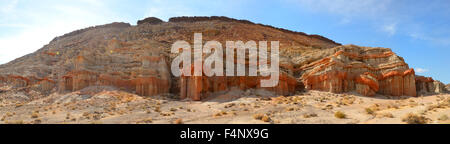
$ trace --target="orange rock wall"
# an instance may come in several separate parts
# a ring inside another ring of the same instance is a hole
[[[182,76],[179,83],[180,87],[180,99],[189,98],[195,100],[201,100],[207,97],[216,92],[226,91],[233,87],[237,87],[242,90],[251,89],[256,89],[261,88],[260,83],[261,80],[265,78],[261,77],[252,77],[246,76],[234,77],[218,76],[214,77],[198,76]],[[263,88],[274,92],[280,95],[291,95],[295,93],[297,84],[298,84],[296,79],[292,77],[285,74],[281,74],[280,77],[278,86],[271,88]]]
[[[385,64],[376,67],[365,64],[358,64],[356,65],[350,62],[341,62],[347,60],[352,60],[360,62],[365,61],[378,61],[376,60],[394,56],[394,53],[390,51],[386,51],[381,53],[372,53],[360,54],[356,52],[347,52],[343,50],[340,50],[333,55],[294,70],[297,71],[305,71],[301,78],[305,85],[305,88],[311,90],[316,90],[327,91],[335,93],[349,92],[354,90],[363,95],[372,96],[377,93],[386,95],[397,96],[405,95],[410,96],[416,96],[415,74],[413,69],[402,70],[407,64],[403,62],[392,63],[387,65]],[[345,56],[342,61],[338,60],[338,56]],[[395,70],[388,70],[390,69],[397,69]]]
[[[168,93],[170,88],[170,82],[166,78],[166,80],[154,77],[139,77],[131,79],[123,79],[119,77],[115,77],[107,74],[98,74],[93,72],[85,71],[80,71],[76,72],[71,72],[67,74],[69,75],[64,76],[62,81],[61,88],[64,91],[76,91],[91,86],[113,86],[118,88],[122,90],[131,91],[135,91],[137,95],[146,96],[152,96],[164,93]]]

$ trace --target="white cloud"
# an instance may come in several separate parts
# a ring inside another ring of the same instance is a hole
[[[2,7],[0,7],[0,12],[4,13],[8,13],[10,12],[15,8],[19,1],[17,0],[10,0],[12,1],[8,1],[7,3],[0,3],[0,4],[4,5],[3,4],[5,5]]]
[[[430,42],[433,44],[448,46],[450,46],[450,37],[446,36],[448,37],[442,36],[430,36],[426,34],[415,32],[414,33],[410,33],[409,36],[414,39],[421,40],[429,41]]]
[[[389,34],[389,36],[391,36],[395,34],[396,34],[397,30],[397,23],[390,23],[392,24],[387,24],[382,27],[382,31],[383,31]]]
[[[415,72],[420,73],[425,73],[429,71],[428,69],[420,68],[415,68]]]

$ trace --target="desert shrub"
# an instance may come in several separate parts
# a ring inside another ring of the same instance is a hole
[[[437,119],[443,121],[449,120],[449,119],[447,115],[442,115],[442,116]]]
[[[35,111],[35,112],[32,113],[31,118],[38,118],[39,117],[39,113]]]
[[[375,114],[375,111],[370,108],[365,108],[366,115],[367,114],[371,115]]]
[[[346,114],[340,111],[336,111],[338,112],[335,112],[334,116],[337,118],[342,119],[346,118],[347,117]]]
[[[391,113],[386,113],[388,112],[385,113],[377,114],[377,117],[381,117],[381,118],[385,117],[390,118],[394,118],[393,114]]]
[[[7,122],[7,124],[25,124],[23,120],[15,120],[17,121]]]
[[[426,117],[417,115],[412,113],[410,113],[406,115],[402,120],[402,121],[407,123],[408,124],[426,124],[428,120],[427,119]]]
[[[137,124],[144,123],[149,124],[147,123],[152,123],[153,121],[153,119],[151,118],[146,118],[148,119],[144,119],[137,122]]]
[[[271,118],[269,116],[265,115],[260,119],[265,122],[270,122],[271,120]]]
[[[290,107],[286,108],[286,111],[289,112],[290,111],[294,111],[295,110],[294,107]]]
[[[310,114],[304,114],[303,117],[306,118],[317,117],[318,115],[314,113]]]
[[[261,120],[264,116],[264,114],[255,114],[254,113],[253,118],[257,120]]]

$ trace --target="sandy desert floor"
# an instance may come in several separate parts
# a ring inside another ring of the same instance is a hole
[[[352,93],[336,94],[317,91],[310,91],[287,97],[270,95],[272,93],[262,90],[249,90],[245,91],[235,90],[217,95],[203,101],[177,100],[166,98],[172,96],[141,97],[133,94],[111,89],[93,93],[80,91],[66,94],[52,94],[44,98],[32,100],[19,91],[9,92],[4,90],[0,95],[0,124],[80,124],[178,124],[182,123],[187,124],[390,124],[423,123],[436,124],[441,123],[450,124],[450,94],[446,94],[415,97],[389,97],[383,96],[367,97]]]

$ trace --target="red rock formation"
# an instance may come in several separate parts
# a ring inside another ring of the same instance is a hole
[[[356,80],[356,91],[361,94],[368,96],[373,96],[380,88],[378,81],[376,78],[376,76],[368,72],[365,73],[359,76]]]
[[[52,91],[54,87],[58,87],[60,92],[75,91],[91,86],[113,86],[125,91],[134,92],[143,96],[149,96],[166,93],[180,94],[180,98],[190,98],[194,100],[201,100],[216,92],[227,91],[233,87],[237,87],[243,90],[250,89],[259,89],[262,77],[175,77],[171,75],[168,65],[178,55],[170,53],[171,44],[178,40],[193,41],[193,33],[203,32],[203,41],[215,40],[223,44],[227,41],[280,41],[280,80],[278,86],[271,88],[263,88],[281,95],[290,95],[304,88],[312,90],[319,90],[339,93],[355,91],[363,95],[371,96],[377,94],[392,95],[397,96],[401,95],[416,96],[418,91],[422,93],[441,92],[441,86],[439,82],[415,76],[414,70],[410,69],[403,59],[387,48],[378,48],[362,47],[351,45],[344,46],[324,37],[317,35],[311,35],[247,21],[223,17],[176,17],[164,22],[154,18],[149,18],[141,21],[135,26],[123,23],[115,23],[78,30],[56,38],[36,52],[0,66],[0,82],[18,87],[33,87],[41,91]],[[250,64],[246,60],[245,65]],[[37,77],[49,77],[43,79]]]
[[[413,69],[412,69],[402,72],[396,71],[392,71],[388,73],[384,74],[379,78],[380,84],[380,92],[378,92],[385,95],[398,96],[406,95],[409,96],[416,96],[415,78],[415,74]]]
[[[431,77],[417,76],[416,76],[415,80],[416,90],[419,94],[423,95],[439,93],[442,93],[446,91],[445,85],[441,82],[433,80]]]
[[[6,82],[6,78],[0,75],[0,83],[2,83]]]
[[[165,93],[168,93],[170,88],[170,84],[168,80],[165,80],[154,77],[148,77],[144,78],[139,78],[132,80],[133,84],[137,85],[136,86],[136,93],[143,96],[152,96]]]
[[[51,91],[56,86],[56,82],[47,78],[45,78],[38,81],[34,86],[33,84],[33,89],[39,91],[43,93],[47,93]]]
[[[403,95],[416,96],[414,69],[407,69],[407,65],[402,59],[397,57],[393,52],[387,49],[375,48],[364,48],[353,46],[343,46],[337,48],[336,53],[305,66],[299,68],[297,71],[305,71],[301,78],[305,84],[306,88],[310,89],[326,91],[337,93],[346,92],[354,90],[363,95],[372,96],[378,93],[386,95],[399,96]]]
[[[180,90],[180,99],[189,98],[196,101],[201,100],[208,97],[214,93],[219,92],[226,91],[233,87],[236,87],[242,90],[253,89],[261,89],[260,82],[265,77],[258,77],[242,76],[236,77],[216,76],[212,77],[202,76],[181,76],[180,83],[179,82]],[[268,88],[262,88],[274,92],[277,94],[282,95],[290,95],[294,94],[296,90],[296,86],[298,85],[297,80],[293,77],[283,73],[279,77],[279,83],[276,87]]]
[[[142,65],[140,69],[133,71],[134,75],[128,75],[121,72],[101,73],[94,72],[86,70],[74,71],[68,73],[62,77],[62,81],[60,84],[60,92],[69,91],[76,91],[91,86],[96,86],[100,85],[105,86],[113,86],[123,90],[132,92],[133,91],[142,96],[152,96],[164,93],[168,93],[171,85],[170,81],[170,76],[165,58],[160,56],[144,56],[139,59],[142,61]],[[89,64],[86,59],[82,56],[78,56],[76,60],[75,66],[78,69],[88,69],[87,65]]]
[[[7,83],[9,83],[14,87],[25,87],[29,85],[30,83],[30,79],[29,79],[25,77],[14,75],[9,75],[7,78]]]

